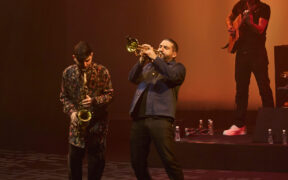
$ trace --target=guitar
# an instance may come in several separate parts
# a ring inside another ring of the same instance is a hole
[[[232,24],[232,27],[235,31],[235,33],[229,35],[228,50],[229,53],[235,53],[237,48],[238,42],[240,38],[240,28],[245,21],[246,19],[249,15],[250,10],[246,10],[242,13],[244,14],[239,14],[235,19]]]

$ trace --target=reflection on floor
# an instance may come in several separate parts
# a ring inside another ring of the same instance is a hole
[[[66,159],[66,155],[49,154],[26,151],[5,150],[1,148],[0,153],[0,180],[14,180],[18,179],[25,180],[64,180],[68,179],[67,172]],[[274,179],[281,180],[288,179],[288,173],[253,172],[235,171],[206,170],[185,169],[184,172],[186,180],[249,180],[269,180]],[[110,162],[112,161],[106,163],[105,171],[102,180],[135,180],[135,178],[129,162]],[[158,168],[151,168],[150,172],[154,180],[164,180],[168,179],[164,169]],[[86,179],[87,170],[87,165],[84,161],[84,179]]]

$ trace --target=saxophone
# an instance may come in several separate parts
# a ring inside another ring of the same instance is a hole
[[[80,127],[80,133],[85,134],[87,126],[88,126],[90,121],[92,117],[92,113],[90,109],[84,107],[82,103],[82,99],[83,101],[86,97],[88,93],[88,89],[87,82],[86,72],[84,70],[83,75],[83,84],[80,88],[80,98],[79,109],[77,113],[77,117],[79,121]]]

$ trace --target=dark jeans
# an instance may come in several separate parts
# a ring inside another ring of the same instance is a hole
[[[255,50],[247,51],[241,51],[237,52],[236,56],[235,69],[236,91],[236,117],[234,123],[236,126],[241,127],[245,125],[245,119],[247,110],[248,102],[248,96],[249,88],[251,73],[253,73],[257,82],[258,87],[262,102],[263,107],[274,107],[273,95],[270,86],[270,81],[268,75],[268,60],[267,53],[265,48],[260,48]]]
[[[87,143],[87,147],[85,148],[81,148],[74,146],[70,144],[69,147],[68,161],[69,175],[69,179],[72,180],[82,180],[82,162],[85,155],[86,150],[87,151],[88,167],[88,180],[100,180],[102,176],[104,170],[105,164],[105,143],[99,144],[95,143],[91,144]]]
[[[149,152],[151,140],[153,142],[164,165],[166,171],[170,179],[177,180],[183,180],[184,176],[182,170],[179,165],[176,161],[174,154],[174,148],[173,150],[174,142],[174,130],[173,125],[170,119],[166,118],[147,118],[143,119],[134,120],[132,125],[131,132],[131,159],[132,167],[138,180],[150,180],[151,178],[148,171],[147,163],[147,159]]]

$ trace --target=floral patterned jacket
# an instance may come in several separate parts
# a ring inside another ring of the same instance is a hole
[[[108,130],[108,122],[106,108],[108,104],[112,101],[113,93],[111,78],[108,70],[103,66],[94,62],[86,69],[87,85],[88,90],[87,94],[92,98],[92,103],[91,107],[93,114],[92,119],[91,119],[87,130],[88,134],[96,134],[97,140],[99,143],[103,142],[106,137]],[[82,101],[81,96],[81,90],[83,86],[83,76],[80,70],[76,64],[74,64],[66,68],[63,73],[61,86],[60,101],[64,104],[63,111],[70,116],[73,112],[77,112],[79,107],[79,103]],[[75,146],[79,147],[84,148],[87,137],[80,134],[79,131],[79,125],[75,126],[70,122],[69,135],[69,143]]]

